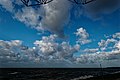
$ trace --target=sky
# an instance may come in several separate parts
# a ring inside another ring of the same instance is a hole
[[[120,67],[119,60],[120,62],[120,0],[96,0],[90,3],[84,5],[80,4],[76,4],[71,2],[67,0],[54,0],[50,3],[38,6],[31,7],[27,7],[20,1],[22,0],[0,0],[0,67],[55,67],[73,67],[73,68],[77,67],[81,68],[82,67],[99,67],[100,63],[104,67]],[[31,4],[30,1],[29,4]]]

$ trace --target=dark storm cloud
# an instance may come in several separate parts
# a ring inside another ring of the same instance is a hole
[[[97,18],[101,16],[103,14],[109,14],[119,9],[120,9],[120,0],[97,0],[84,6],[85,8],[85,12],[86,10],[87,15],[89,15],[89,17]]]

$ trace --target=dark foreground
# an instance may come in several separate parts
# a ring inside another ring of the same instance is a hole
[[[0,80],[120,80],[120,68],[103,68],[105,69],[97,68],[0,68]]]

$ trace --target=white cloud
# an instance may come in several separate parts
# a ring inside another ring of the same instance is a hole
[[[116,48],[120,50],[120,41],[118,41],[115,45]]]
[[[81,28],[77,29],[77,33],[76,31],[75,33],[78,38],[77,44],[78,43],[79,43],[83,45],[84,44],[90,43],[91,41],[91,40],[87,38],[89,38],[89,34],[87,33],[85,29]]]
[[[55,51],[58,45],[59,44],[54,41],[57,36],[55,35],[51,35],[47,37],[43,36],[42,39],[43,40],[38,40],[34,42],[34,43],[39,50],[43,55],[51,55],[55,52],[57,51]]]
[[[78,51],[79,47],[79,45],[76,45],[72,47],[68,42],[62,42],[60,46],[61,46],[61,50],[59,51],[60,55],[59,53],[60,57],[71,59],[72,57],[73,59],[73,54]]]
[[[120,44],[119,37],[119,33],[114,33],[112,38],[109,38],[105,40],[100,40],[102,41],[97,44],[100,46],[97,46],[99,47],[94,49],[91,49],[87,48],[89,49],[84,49],[82,54],[78,57],[76,59],[76,63],[84,63],[82,64],[91,63],[104,63],[104,65],[108,65],[107,64],[108,61],[112,62],[113,61],[113,62],[118,61],[120,60]],[[98,49],[99,48],[103,51],[101,51]],[[110,64],[112,65],[113,63]]]
[[[119,56],[120,58],[120,51],[116,50],[117,51],[105,52],[98,52],[90,54],[83,54],[79,56],[81,57],[76,58],[76,62],[79,63],[86,63],[84,64],[89,63],[96,63],[105,62],[109,60],[109,61],[116,60],[120,59]]]
[[[115,43],[118,41],[116,40],[112,38],[113,39],[108,39],[105,41],[106,40],[101,40],[101,42],[98,42],[98,44],[101,50],[105,50],[109,48],[113,48],[111,49],[115,48],[112,46],[116,44]],[[110,46],[110,44],[111,44],[111,45]]]
[[[18,40],[12,40],[12,41],[7,43],[11,46],[18,46],[22,45],[22,41]]]
[[[20,21],[28,25],[28,26],[32,26],[33,28],[37,28],[35,27],[39,26],[40,21],[39,18],[41,17],[41,13],[36,11],[34,11],[36,10],[31,7],[24,7],[26,8],[22,8],[22,10],[17,10],[19,11],[15,13],[15,17]]]
[[[43,57],[47,57],[48,59],[52,58],[61,59],[66,59],[67,58],[68,59],[73,57],[73,54],[79,50],[80,46],[77,44],[73,46],[72,46],[67,42],[63,42],[59,43],[55,40],[58,38],[56,35],[52,35],[48,36],[43,36],[41,40],[38,40],[33,43],[36,45],[36,49],[38,49],[40,53],[39,55],[43,54],[42,55]]]
[[[49,60],[51,61],[55,61],[56,63],[60,63],[59,62],[60,61],[66,62],[66,64],[68,63],[72,63],[74,58],[73,59],[73,54],[78,51],[79,51],[80,45],[76,44],[72,46],[72,45],[69,44],[69,42],[64,42],[64,41],[60,43],[59,41],[58,43],[56,39],[59,37],[56,35],[51,35],[49,36],[43,36],[41,40],[37,40],[33,43],[36,45],[32,48],[28,47],[23,45],[22,41],[18,40],[6,41],[0,40],[0,62],[2,63],[6,62],[6,64],[11,63],[27,63],[25,62],[30,63],[35,63],[40,64],[45,62],[46,63],[50,63]],[[57,60],[58,62],[56,62]]]
[[[116,38],[120,39],[120,32],[116,33],[113,35],[113,38]]]
[[[101,40],[101,42],[98,42],[98,44],[100,48],[102,51],[110,49],[112,50],[116,48],[116,47],[119,43],[120,36],[119,33],[116,33],[112,35],[112,38],[108,38],[105,40]]]
[[[16,63],[26,62],[30,62],[30,61],[32,58],[34,62],[35,55],[34,51],[26,46],[23,46],[22,41],[18,40],[6,41],[1,40],[0,43],[0,62],[2,63],[6,62],[7,65],[7,63],[11,63],[18,62]]]

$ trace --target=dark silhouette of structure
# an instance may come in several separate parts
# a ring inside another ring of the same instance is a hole
[[[35,6],[45,4],[52,2],[54,0],[21,0],[27,7],[31,6]],[[30,3],[31,1],[31,5]],[[32,3],[33,3],[33,4],[32,5]]]
[[[103,68],[101,62],[100,64],[101,72],[101,76],[102,80],[104,80],[103,74],[104,76],[103,72]]]
[[[84,5],[94,1],[96,0],[67,0],[73,3],[80,4]]]
[[[32,6],[34,6],[46,4],[52,2],[54,0],[21,0],[27,7]],[[76,4],[80,4],[84,5],[94,1],[96,0],[67,0],[69,1]]]

